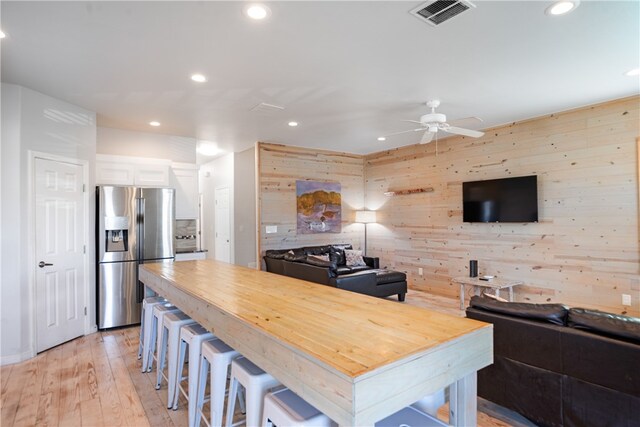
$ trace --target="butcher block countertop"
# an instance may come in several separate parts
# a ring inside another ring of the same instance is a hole
[[[459,379],[485,366],[492,362],[492,325],[464,318],[460,318],[392,301],[359,294],[283,276],[211,260],[200,260],[175,263],[153,263],[140,265],[140,280],[163,296],[241,353],[340,423],[345,424],[359,423],[372,424],[394,408],[400,408],[416,400],[412,396],[423,396]],[[390,393],[389,409],[376,408],[374,404],[384,399],[382,395]],[[358,384],[367,384],[367,390],[360,391],[363,400],[356,401]]]

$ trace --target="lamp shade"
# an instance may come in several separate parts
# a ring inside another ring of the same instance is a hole
[[[356,211],[356,217],[355,222],[358,223],[375,223],[376,221],[376,213],[375,211],[363,210],[359,210],[361,211]]]

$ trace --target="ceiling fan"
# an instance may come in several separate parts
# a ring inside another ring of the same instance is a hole
[[[441,113],[436,113],[435,110],[440,104],[440,100],[432,100],[425,103],[431,110],[431,112],[420,117],[420,121],[410,120],[403,120],[403,121],[420,124],[421,127],[414,129],[388,134],[380,139],[390,136],[411,132],[425,131],[419,143],[424,144],[431,142],[435,135],[439,131],[476,138],[483,136],[484,132],[457,127],[447,122],[446,115]],[[471,120],[482,122],[482,119],[475,117],[463,118],[450,123],[456,123],[467,122]]]

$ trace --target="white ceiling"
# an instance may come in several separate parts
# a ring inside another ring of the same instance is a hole
[[[223,150],[236,151],[250,147],[256,140],[357,153],[368,153],[417,142],[421,133],[408,133],[378,143],[377,136],[412,128],[400,119],[416,119],[428,110],[422,103],[435,97],[443,101],[439,110],[451,119],[476,115],[484,119],[483,128],[639,93],[639,79],[625,76],[624,72],[640,66],[640,1],[583,1],[575,11],[561,18],[543,14],[550,1],[476,1],[477,7],[435,28],[407,13],[422,2],[386,1],[339,1],[267,2],[273,14],[266,22],[251,21],[242,14],[243,2],[82,2],[1,2],[1,28],[8,36],[1,41],[2,81],[19,84],[97,112],[100,126],[194,137],[217,142]],[[265,114],[249,110],[261,102],[283,106],[283,112]],[[194,71],[204,73],[210,81],[201,85],[189,79]],[[162,121],[160,128],[150,128],[149,120]],[[301,123],[296,129],[286,126],[291,119]]]

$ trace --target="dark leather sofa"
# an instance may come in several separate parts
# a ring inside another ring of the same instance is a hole
[[[379,259],[372,257],[363,257],[367,266],[346,266],[344,253],[344,249],[352,249],[352,245],[342,244],[340,245],[328,245],[276,250],[267,250],[264,256],[267,271],[283,275],[377,297],[385,297],[397,294],[399,301],[404,301],[407,290],[407,285],[405,273],[379,268]],[[312,255],[329,255],[330,261],[317,260]]]
[[[640,426],[640,319],[577,308],[571,309],[559,304],[505,303],[474,295],[466,312],[468,318],[492,323],[494,327],[494,364],[478,372],[478,396],[513,410],[541,426],[574,426],[623,427]]]

